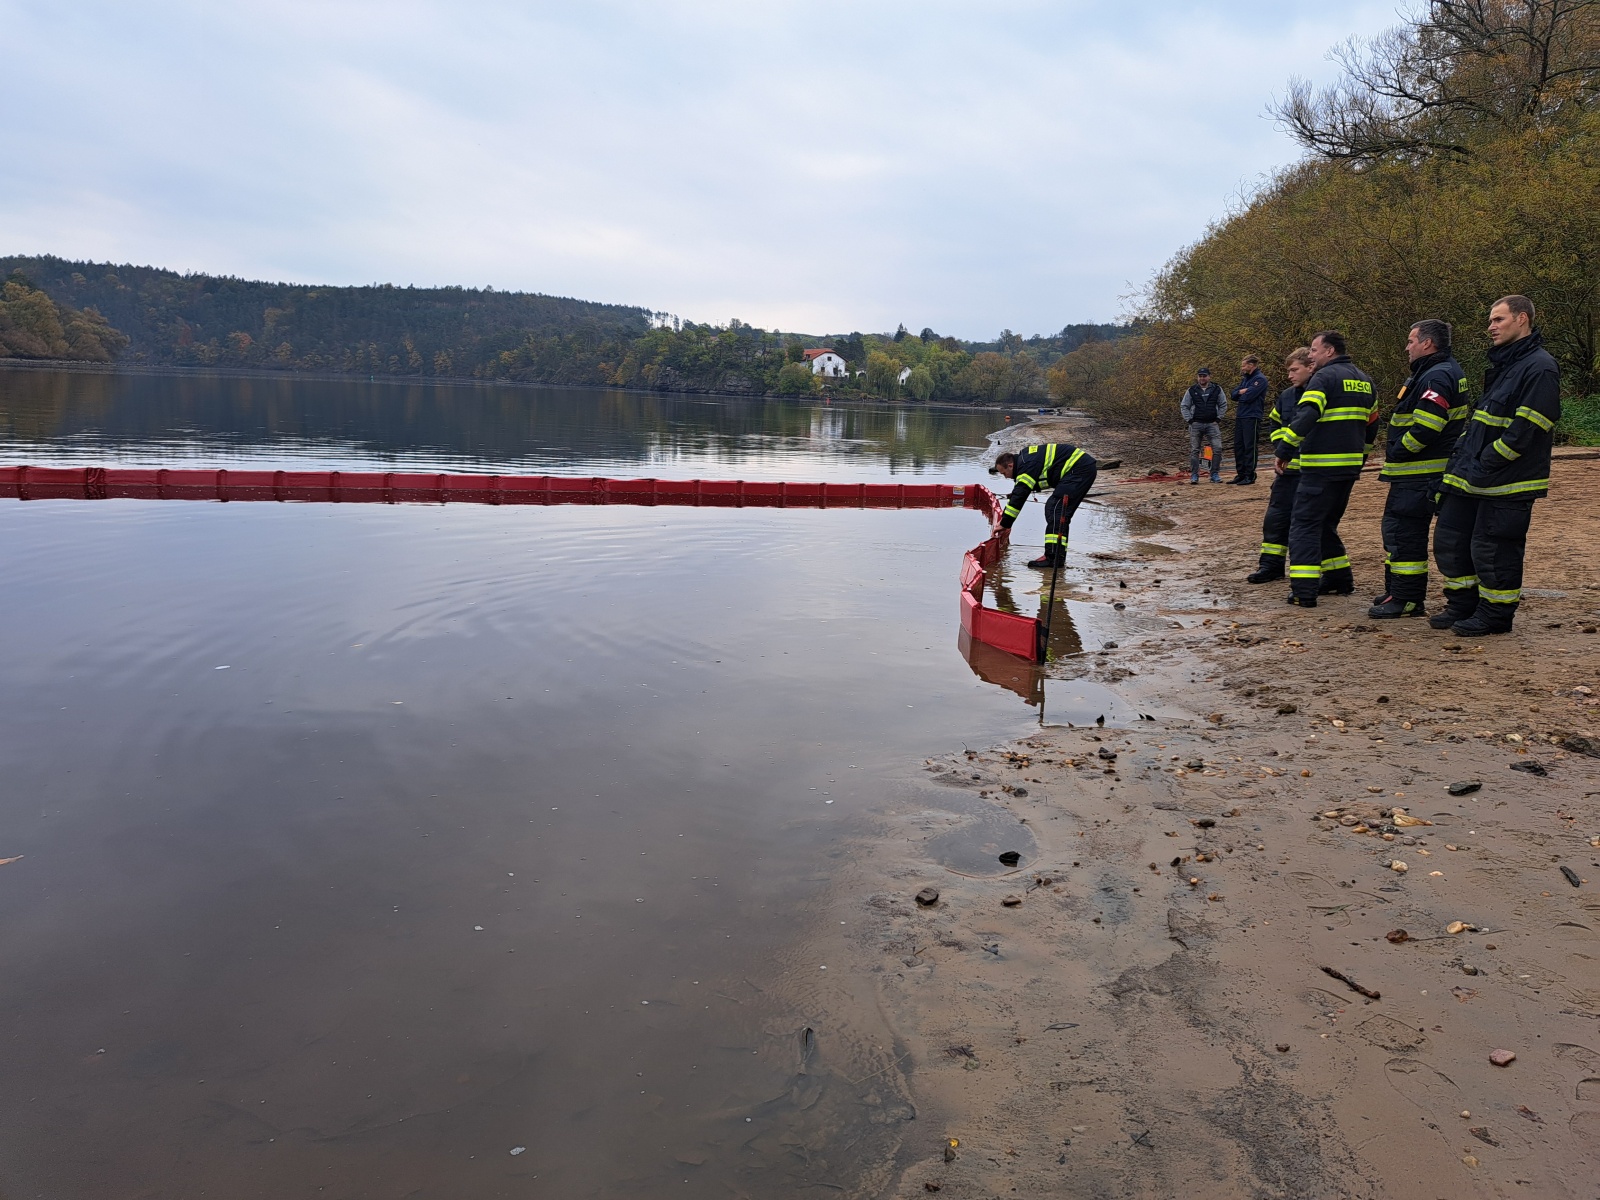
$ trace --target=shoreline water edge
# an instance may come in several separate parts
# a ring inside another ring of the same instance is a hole
[[[1600,463],[1562,458],[1531,531],[1526,616],[1510,637],[1467,647],[1418,621],[1369,622],[1360,586],[1382,580],[1381,486],[1364,477],[1346,519],[1359,592],[1308,613],[1285,606],[1279,587],[1249,588],[1265,489],[1118,485],[1178,459],[1078,421],[1047,421],[997,433],[999,441],[1081,440],[1129,462],[1096,498],[1171,527],[1091,564],[1099,589],[1068,598],[1113,607],[1127,632],[1101,650],[1050,664],[1050,689],[1077,679],[1115,688],[1138,711],[1192,714],[1078,728],[1049,724],[1003,745],[953,748],[914,766],[845,860],[828,918],[851,970],[833,975],[826,1004],[878,1041],[884,1081],[864,1103],[904,1108],[898,1160],[859,1195],[1206,1197],[1465,1197],[1518,1195],[1589,1198],[1600,1163],[1600,589],[1583,567],[1600,537],[1600,518],[1580,501],[1600,483]]]

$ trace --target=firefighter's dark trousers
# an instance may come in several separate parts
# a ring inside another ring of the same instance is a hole
[[[1263,533],[1260,551],[1260,568],[1281,575],[1286,573],[1288,554],[1288,543],[1292,514],[1300,477],[1299,469],[1287,470],[1274,478],[1268,497],[1268,503],[1263,522]]]
[[[1045,557],[1064,563],[1068,544],[1069,527],[1073,516],[1097,478],[1097,466],[1085,466],[1081,462],[1058,483],[1045,502]]]
[[[1346,591],[1353,587],[1351,565],[1338,531],[1338,525],[1345,511],[1355,481],[1354,477],[1328,478],[1326,472],[1302,468],[1300,481],[1296,492],[1289,533],[1289,575],[1292,593],[1298,598],[1314,599],[1323,588]]]
[[[1509,629],[1520,600],[1526,542],[1533,505],[1532,499],[1474,497],[1446,490],[1440,501],[1434,535],[1434,557],[1443,578],[1448,611],[1460,618],[1476,615],[1496,629]]]
[[[1234,423],[1234,456],[1237,476],[1243,480],[1255,481],[1257,472],[1259,432],[1261,423],[1260,418],[1250,417],[1236,417]]]
[[[1438,478],[1391,482],[1381,527],[1385,554],[1385,592],[1396,600],[1423,603],[1427,592],[1429,531],[1436,509],[1434,498],[1440,487]]]

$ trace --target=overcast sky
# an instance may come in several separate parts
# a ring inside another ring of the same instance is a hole
[[[1331,45],[1396,23],[1395,2],[1335,4],[1305,0],[1116,4],[1083,0],[594,0],[590,2],[199,0],[1,0],[0,253],[41,253],[300,282],[488,285],[648,306],[690,318],[816,332],[930,327],[967,338],[1052,331],[1069,322],[1115,319],[1150,273],[1296,150],[1262,113],[1292,73],[1328,78]]]

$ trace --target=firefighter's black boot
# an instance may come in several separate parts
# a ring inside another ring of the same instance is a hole
[[[1396,599],[1389,595],[1369,609],[1368,616],[1374,619],[1389,619],[1407,617],[1423,617],[1427,615],[1421,602]]]
[[[1253,584],[1262,584],[1282,580],[1285,576],[1285,571],[1281,565],[1260,565],[1257,570],[1246,577],[1246,582]]]
[[[1044,555],[1027,563],[1028,567],[1039,570],[1051,570],[1064,564],[1064,557],[1053,554],[1047,551]]]

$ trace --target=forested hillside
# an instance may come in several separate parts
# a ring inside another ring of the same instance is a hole
[[[0,340],[0,355],[106,361],[118,353],[133,364],[499,380],[569,386],[618,386],[663,391],[799,395],[820,392],[823,385],[802,361],[805,348],[830,346],[849,362],[851,375],[828,385],[836,393],[918,401],[1037,403],[1045,398],[1045,370],[1057,359],[1087,342],[1127,335],[1127,325],[1069,325],[1054,335],[1025,338],[1006,330],[992,343],[963,342],[925,328],[920,333],[811,335],[759,329],[736,319],[723,326],[670,321],[645,309],[530,294],[460,288],[326,287],[273,283],[41,257],[0,258],[0,278],[85,323],[99,320],[104,334],[97,345],[81,338],[49,341],[50,351],[10,349]]]
[[[1279,387],[1282,356],[1323,327],[1346,331],[1354,358],[1392,397],[1407,368],[1402,346],[1412,321],[1441,316],[1457,328],[1457,351],[1475,381],[1482,378],[1487,307],[1503,294],[1525,293],[1539,306],[1538,324],[1559,361],[1575,420],[1600,386],[1600,7],[1598,0],[1434,0],[1420,18],[1371,43],[1340,50],[1345,77],[1324,92],[1293,82],[1276,115],[1306,150],[1304,160],[1277,175],[1244,206],[1171,261],[1146,289],[1138,337],[1086,346],[1060,360],[1050,376],[1056,398],[1137,422],[1175,421],[1176,397],[1202,362],[1224,371],[1250,350],[1260,354]]]
[[[110,362],[127,346],[127,338],[107,325],[103,317],[92,307],[81,311],[56,303],[49,295],[29,285],[23,278],[11,278],[0,289],[0,358],[45,359]]]

